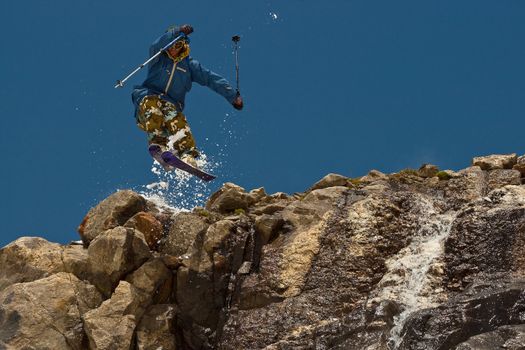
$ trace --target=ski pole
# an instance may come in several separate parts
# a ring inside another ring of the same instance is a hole
[[[163,52],[170,47],[177,41],[187,36],[185,34],[181,34],[174,39],[157,52],[156,54],[151,57],[146,61],[140,65],[132,72],[122,80],[117,80],[117,85],[116,83],[115,88],[123,87],[125,82],[131,77],[157,57]]]
[[[240,36],[236,35],[232,37],[232,41],[234,42],[235,56],[236,76],[237,91],[237,95],[240,95],[240,91],[239,74],[239,68],[238,49],[238,44],[240,40]]]

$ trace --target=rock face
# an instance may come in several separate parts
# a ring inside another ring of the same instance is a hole
[[[39,279],[58,272],[65,271],[61,258],[62,248],[57,244],[51,243],[41,238],[35,237],[22,237],[3,248],[0,252],[0,291],[12,284],[20,282],[28,282]]]
[[[102,300],[100,293],[92,286],[79,280],[73,275],[62,272],[28,283],[16,283],[4,289],[0,294],[0,348],[25,349],[84,349],[87,343],[82,320],[82,316],[89,310],[98,306]]]
[[[159,349],[168,350],[177,350],[175,334],[176,330],[175,323],[176,309],[174,305],[164,304],[158,304],[150,307],[142,318],[137,330],[137,350],[155,350]]]
[[[388,175],[375,170],[363,177],[353,179],[330,173],[303,193],[269,195],[261,188],[248,191],[229,182],[211,197],[204,208],[178,213],[157,206],[132,191],[118,191],[90,211],[78,229],[85,246],[59,245],[37,238],[21,238],[0,250],[0,349],[358,349],[381,350],[404,349],[525,349],[525,187],[522,183],[524,158],[511,154],[473,158],[472,166],[459,171],[439,171],[437,166],[426,164],[417,170],[408,169]]]
[[[89,340],[90,349],[127,349],[131,348],[135,330],[137,325],[145,311],[151,301],[151,296],[145,293],[128,282],[121,281],[109,300],[103,302],[101,306],[88,312],[84,317],[84,328]]]
[[[147,201],[141,196],[129,190],[119,191],[112,195],[90,210],[77,230],[86,246],[102,232],[123,225],[136,214],[147,210]]]
[[[470,338],[456,347],[457,350],[474,350],[509,349],[516,350],[525,348],[525,325],[512,325],[510,326],[503,326],[494,331],[480,334]]]
[[[446,303],[437,307],[416,312],[408,321],[406,325],[406,333],[399,348],[418,349],[450,349],[464,342],[472,344],[477,343],[473,340],[485,337],[483,333],[491,333],[495,331],[501,331],[500,327],[523,324],[525,320],[523,313],[525,305],[524,280],[509,281],[503,278],[496,281],[489,281],[482,283],[477,282],[473,284],[460,295]],[[420,334],[416,334],[418,329],[425,329],[424,337]],[[461,344],[458,348],[465,348],[466,344]]]
[[[525,177],[525,156],[522,156],[517,159],[517,164],[513,166],[514,171],[515,170],[518,170],[521,174],[522,178]]]
[[[494,155],[482,157],[477,157],[473,159],[472,164],[475,166],[479,166],[483,170],[508,169],[512,169],[514,165],[516,165],[518,157],[515,153],[514,154],[504,155]]]
[[[430,178],[436,176],[439,171],[438,167],[434,165],[430,164],[424,164],[419,168],[418,173],[421,177],[428,178]]]
[[[349,183],[349,179],[348,178],[338,174],[332,174],[334,173],[326,175],[326,176],[322,179],[313,185],[310,190],[315,190],[320,189],[337,186],[345,186]]]
[[[117,227],[99,235],[91,243],[88,249],[88,259],[93,276],[92,281],[105,295],[109,296],[120,280],[127,274],[136,269],[151,256],[150,251],[142,234],[136,230],[122,227]]]
[[[150,213],[143,212],[139,212],[127,221],[125,225],[127,227],[133,228],[142,233],[148,246],[154,251],[157,247],[159,242],[163,236],[163,227],[162,223],[158,220]]]

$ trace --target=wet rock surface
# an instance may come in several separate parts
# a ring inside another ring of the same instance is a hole
[[[362,177],[354,179],[330,173],[303,193],[287,194],[283,193],[267,194],[262,187],[250,191],[229,182],[209,198],[206,207],[178,213],[158,206],[130,190],[117,192],[91,210],[78,229],[84,245],[60,245],[37,238],[23,237],[0,250],[0,349],[20,348],[35,349],[351,349],[524,349],[525,337],[525,187],[522,183],[524,159],[513,154],[474,158],[472,166],[458,171],[440,171],[437,166],[426,164],[416,170],[406,169],[390,175],[374,170]]]
[[[525,280],[519,280],[493,279],[487,278],[485,282],[476,282],[461,294],[439,307],[416,312],[408,321],[405,326],[405,334],[399,349],[451,349],[477,335],[494,331],[505,325],[517,325],[525,323],[524,310],[525,312]]]
[[[481,350],[504,349],[514,350],[525,349],[525,325],[521,324],[521,325],[502,326],[493,331],[476,335],[470,338],[456,347],[456,350]]]

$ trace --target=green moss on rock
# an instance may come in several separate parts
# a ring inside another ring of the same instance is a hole
[[[444,180],[445,181],[451,179],[451,175],[445,171],[439,171],[436,175],[440,180]]]
[[[245,210],[241,208],[237,208],[239,209],[235,209],[234,214],[237,215],[243,215],[245,214]]]

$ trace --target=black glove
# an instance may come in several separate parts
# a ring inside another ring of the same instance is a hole
[[[243,108],[243,100],[241,96],[239,95],[237,95],[237,96],[233,102],[232,104],[234,108],[238,110],[242,110]]]
[[[191,34],[193,31],[193,27],[191,25],[185,24],[180,27],[180,31],[187,35]]]

